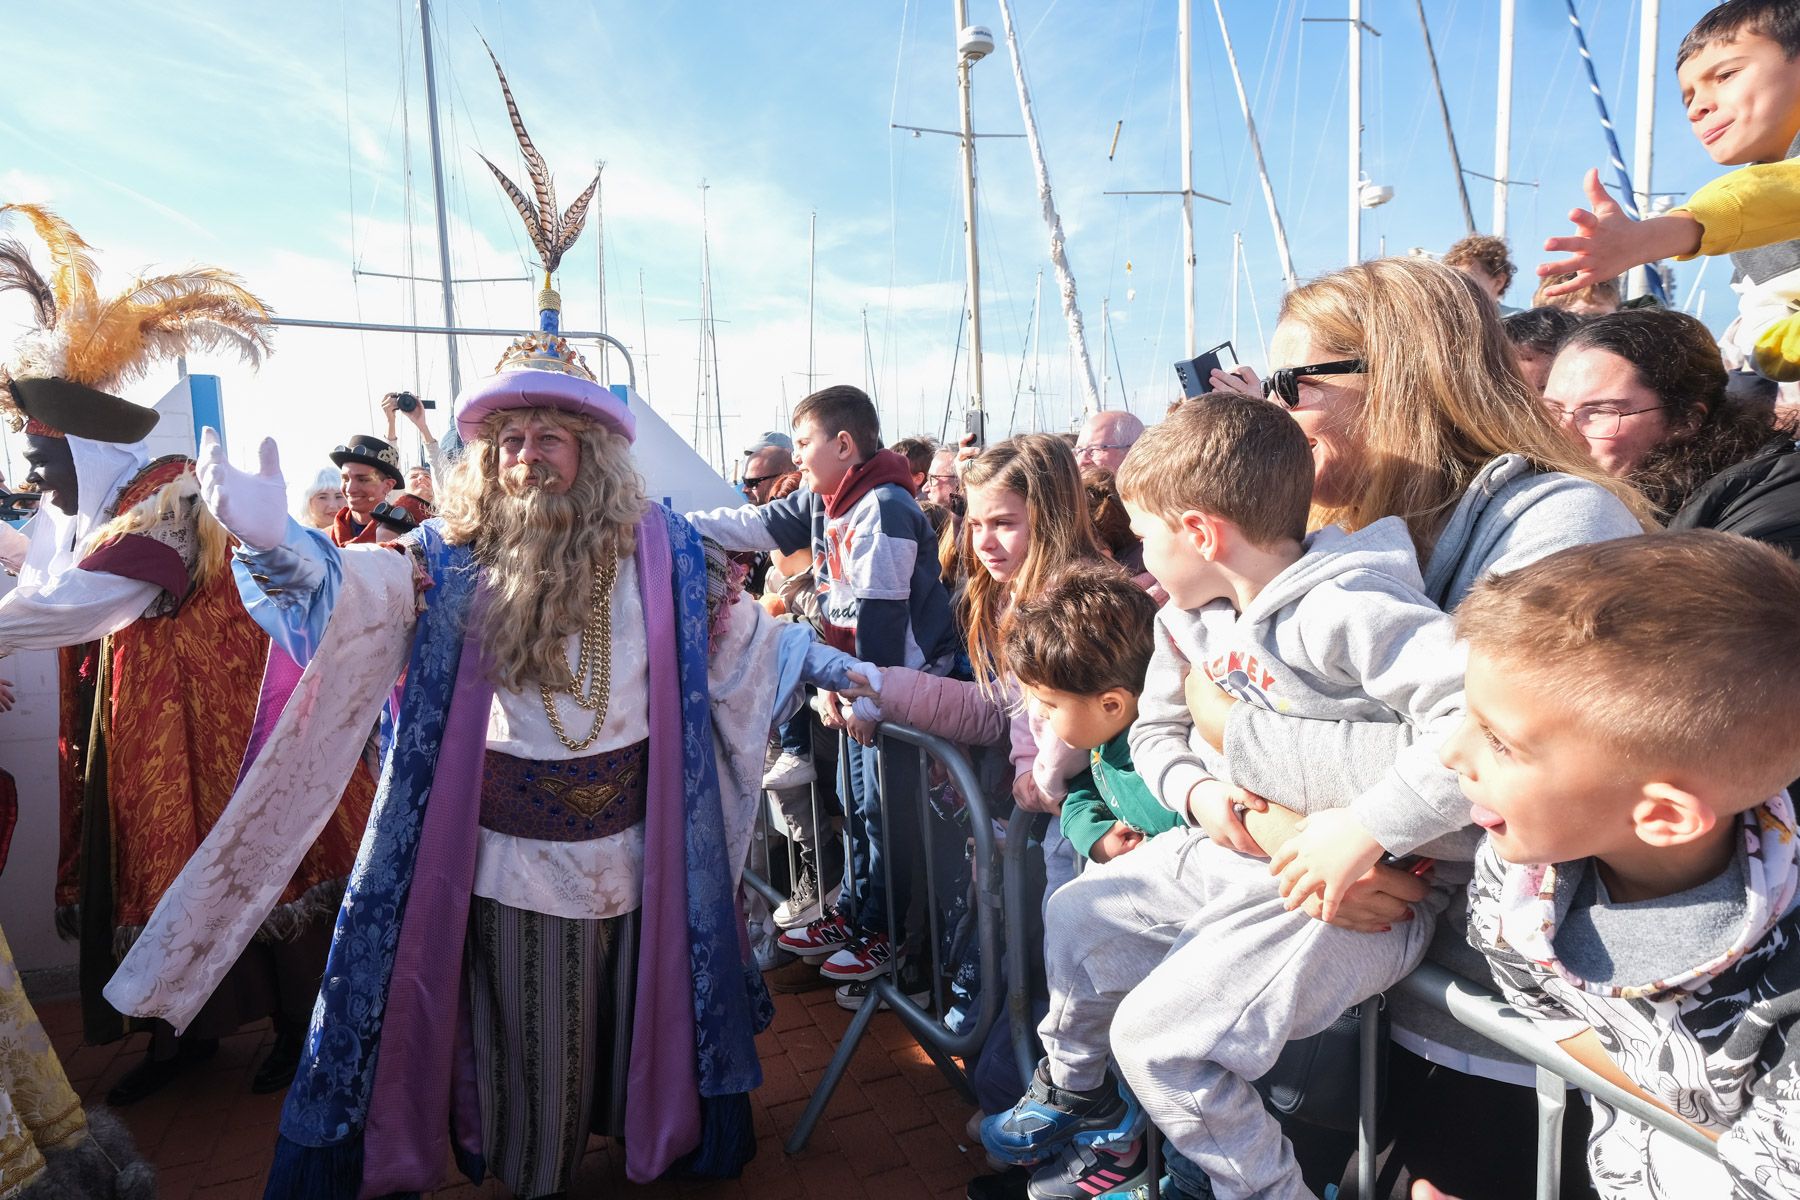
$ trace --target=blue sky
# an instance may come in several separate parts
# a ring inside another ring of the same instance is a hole
[[[698,341],[701,180],[706,180],[725,443],[733,450],[806,392],[808,214],[818,212],[815,352],[819,382],[873,383],[888,437],[939,431],[947,404],[960,424],[964,372],[952,369],[964,286],[956,140],[890,131],[889,122],[951,128],[957,123],[950,2],[725,4],[440,0],[433,4],[455,276],[524,275],[524,235],[477,152],[523,179],[481,36],[491,41],[566,203],[603,158],[608,328],[637,353],[640,390],[676,428],[693,433]],[[0,197],[51,202],[99,249],[103,271],[120,285],[141,266],[209,262],[235,269],[284,316],[438,323],[436,284],[407,287],[351,269],[436,275],[416,6],[394,0],[292,5],[70,3],[11,12],[9,82],[0,99]],[[1105,190],[1176,187],[1180,161],[1174,0],[1013,0],[1024,57],[1097,369],[1103,297],[1112,318],[1107,399],[1152,415],[1176,393],[1171,363],[1183,354],[1179,205],[1173,198],[1103,196]],[[1227,0],[1225,7],[1301,276],[1340,267],[1347,253],[1345,27],[1299,20],[1345,15],[1342,0]],[[990,431],[1031,424],[1034,377],[1040,424],[1062,427],[1079,408],[1025,142],[980,142],[985,374]],[[296,479],[348,434],[372,427],[372,401],[394,386],[448,398],[444,346],[433,339],[285,330],[262,373],[198,361],[224,375],[233,442],[275,433]],[[1364,216],[1364,253],[1441,250],[1464,231],[1412,0],[1364,0],[1364,18],[1381,31],[1365,48],[1365,170],[1397,196]],[[1237,347],[1253,363],[1280,299],[1281,276],[1210,2],[1195,0],[1195,186],[1233,203],[1196,205],[1201,346],[1231,337],[1231,235],[1242,232],[1247,260]],[[1522,276],[1507,299],[1524,304],[1542,238],[1561,231],[1585,167],[1604,164],[1604,145],[1561,2],[1520,0],[1511,175],[1542,184],[1514,189],[1509,232]],[[1498,20],[1492,0],[1427,0],[1456,133],[1467,167],[1492,172]],[[1663,4],[1655,189],[1687,193],[1718,173],[1688,133],[1671,64],[1675,44],[1708,4],[1674,0]],[[1637,11],[1635,0],[1582,0],[1579,6],[1628,159],[1635,114]],[[1001,49],[974,69],[976,129],[1016,133],[1022,124],[996,0],[970,0],[970,20],[992,27]],[[593,219],[559,276],[570,327],[591,328],[600,319]],[[463,323],[507,326],[529,318],[532,283],[460,284]],[[1721,326],[1732,304],[1724,263],[1701,279],[1708,323]],[[463,344],[464,379],[489,370],[503,343],[481,338]],[[1046,273],[1041,355],[1024,352],[1038,270]],[[1469,180],[1478,226],[1490,225],[1492,185]],[[23,319],[22,304],[0,298],[0,335]],[[172,368],[132,394],[148,401],[172,382]],[[1678,268],[1678,298],[1686,300],[1698,267]]]

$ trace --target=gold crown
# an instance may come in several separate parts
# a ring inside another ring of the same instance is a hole
[[[527,369],[551,371],[576,377],[592,382],[597,382],[582,356],[566,338],[557,333],[539,331],[524,336],[514,341],[507,349],[497,365],[496,373]]]

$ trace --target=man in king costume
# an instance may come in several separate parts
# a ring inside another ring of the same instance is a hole
[[[288,518],[275,447],[265,441],[258,474],[233,468],[207,436],[200,471],[206,501],[243,544],[237,569],[252,615],[307,668],[294,697],[331,696],[332,706],[289,705],[214,836],[200,850],[107,991],[123,1009],[181,1020],[269,896],[261,864],[307,833],[347,765],[345,734],[366,728],[404,668],[398,716],[369,830],[341,910],[300,1073],[288,1095],[267,1197],[314,1200],[416,1193],[440,1186],[450,1156],[474,1180],[489,1170],[520,1198],[566,1192],[593,1132],[623,1138],[630,1178],[648,1182],[676,1165],[695,1174],[734,1174],[754,1148],[746,1093],[760,1082],[753,1030],[768,1014],[733,893],[746,850],[775,680],[774,640],[731,641],[757,625],[755,604],[734,605],[722,645],[709,635],[709,556],[690,524],[647,499],[631,454],[636,420],[624,393],[602,387],[558,331],[559,302],[549,276],[578,231],[593,185],[560,218],[551,197],[540,210],[509,184],[545,265],[539,326],[454,403],[464,454],[436,488],[439,515],[388,546],[342,546]],[[512,111],[540,197],[549,179]]]
[[[56,899],[60,927],[78,933],[85,1039],[103,1044],[139,1028],[106,1003],[101,990],[169,886],[227,804],[257,715],[257,692],[270,656],[268,639],[244,609],[229,567],[229,536],[201,503],[191,460],[174,455],[149,462],[144,443],[158,414],[109,393],[159,359],[197,350],[235,349],[255,363],[267,349],[263,305],[230,275],[209,267],[139,279],[116,297],[100,296],[86,243],[61,219],[40,207],[17,205],[0,210],[27,217],[49,248],[55,271],[46,279],[15,240],[0,243],[1,287],[30,295],[39,325],[20,339],[3,371],[0,404],[25,435],[29,482],[42,492],[40,511],[22,532],[0,526],[0,557],[19,563],[19,585],[0,601],[0,655],[28,649],[60,649],[61,848]],[[361,771],[301,859],[277,881],[282,893],[246,953],[179,1046],[167,1026],[155,1025],[147,1058],[107,1096],[114,1105],[132,1102],[156,1090],[244,1023],[273,1015],[279,1038],[252,1085],[261,1092],[278,1091],[290,1082],[328,949],[330,925],[366,823],[374,779]]]

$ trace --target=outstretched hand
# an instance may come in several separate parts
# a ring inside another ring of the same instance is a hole
[[[216,430],[208,426],[203,430],[196,470],[202,497],[211,512],[237,540],[254,551],[268,550],[284,542],[286,534],[286,486],[280,470],[278,449],[273,439],[265,438],[259,448],[259,470],[254,473],[243,471],[228,462]]]
[[[1569,216],[1577,231],[1572,236],[1551,238],[1543,244],[1546,251],[1569,254],[1568,258],[1544,263],[1536,269],[1540,278],[1573,272],[1574,278],[1543,290],[1546,299],[1561,296],[1613,279],[1631,269],[1667,257],[1693,254],[1699,250],[1702,229],[1692,217],[1681,213],[1636,220],[1627,215],[1601,182],[1598,169],[1590,169],[1584,177],[1584,190],[1592,210],[1576,208]]]

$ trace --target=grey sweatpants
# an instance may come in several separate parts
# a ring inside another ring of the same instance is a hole
[[[1388,933],[1366,934],[1335,928],[1296,912],[1286,912],[1266,861],[1239,855],[1186,828],[1161,834],[1120,858],[1089,869],[1055,893],[1049,906],[1045,948],[1051,1007],[1040,1029],[1053,1083],[1084,1091],[1103,1083],[1109,1051],[1151,1122],[1211,1179],[1218,1199],[1312,1197],[1277,1121],[1266,1112],[1252,1082],[1268,1072],[1287,1041],[1321,1032],[1345,1009],[1394,984],[1419,963],[1445,896],[1437,892]]]

